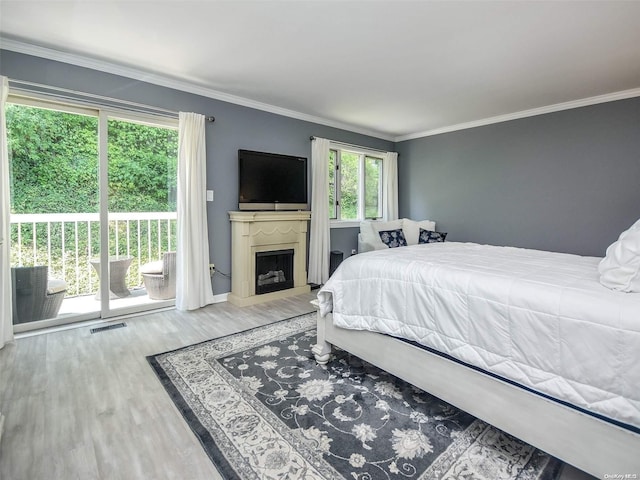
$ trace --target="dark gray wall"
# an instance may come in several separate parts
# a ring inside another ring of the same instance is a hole
[[[449,233],[447,240],[506,245],[597,256],[603,256],[607,246],[625,229],[640,217],[640,97],[522,119],[397,143],[395,147],[399,155],[399,204],[401,217],[436,220],[438,229]]]
[[[228,211],[237,210],[237,149],[245,149],[311,157],[311,145],[309,137],[313,135],[389,151],[394,146],[391,142],[343,130],[281,116],[208,98],[127,78],[8,51],[0,50],[0,73],[12,79],[28,81],[131,101],[176,111],[189,111],[216,116],[216,122],[207,125],[207,188],[215,191],[215,201],[207,204],[210,245],[210,259],[221,272],[229,273],[231,245]],[[334,248],[340,249],[355,242],[357,229],[346,229],[351,231],[352,242],[345,238],[345,232],[332,233],[332,239],[336,238],[337,244]],[[214,280],[214,292],[218,294],[230,291],[230,280],[217,274]]]
[[[342,251],[344,258],[350,256],[353,249],[357,250],[357,236],[359,232],[359,227],[347,228],[335,228],[331,229],[331,235],[330,239],[332,251]]]

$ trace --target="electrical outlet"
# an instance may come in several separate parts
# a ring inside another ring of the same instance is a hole
[[[215,265],[213,264],[209,264],[210,277],[211,275],[212,277],[215,273]]]

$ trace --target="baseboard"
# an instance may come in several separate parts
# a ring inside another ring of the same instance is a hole
[[[228,301],[228,296],[230,292],[229,292],[221,294],[215,295],[214,296],[214,303],[219,303]]]

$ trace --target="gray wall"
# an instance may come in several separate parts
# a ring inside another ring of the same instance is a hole
[[[207,186],[215,191],[215,201],[208,204],[210,257],[220,271],[230,272],[230,225],[227,212],[237,209],[237,150],[241,148],[311,157],[309,135],[315,135],[375,148],[399,151],[399,201],[401,217],[437,220],[439,230],[448,231],[450,240],[517,246],[600,256],[611,242],[640,215],[640,98],[624,100],[397,143],[390,142],[338,129],[280,116],[118,76],[7,51],[0,50],[0,74],[19,79],[132,101],[177,111],[192,111],[215,116],[216,122],[207,126]],[[357,228],[332,229],[330,249],[343,251],[346,258],[357,245]],[[229,280],[217,274],[213,290],[218,294],[230,291]]]
[[[389,151],[394,146],[391,142],[343,130],[281,116],[127,78],[8,51],[0,50],[0,74],[12,79],[23,80],[126,100],[177,111],[189,111],[216,116],[216,122],[207,125],[207,187],[215,191],[215,201],[208,204],[208,220],[210,244],[210,259],[221,272],[230,273],[231,244],[228,211],[237,210],[237,149],[245,149],[311,157],[311,145],[309,137],[313,135]],[[350,235],[343,232],[331,233],[337,244],[331,248],[345,249],[345,255],[350,254],[350,245],[355,243],[357,229],[345,229],[351,231]],[[217,274],[214,280],[214,292],[218,294],[230,291],[230,280]]]
[[[506,245],[597,256],[603,256],[607,246],[625,229],[640,217],[640,97],[559,112],[397,143],[395,147],[399,154],[399,195],[400,217],[436,220],[438,229],[449,233],[447,240]]]
[[[344,255],[344,258],[350,256],[353,249],[357,249],[357,236],[359,232],[359,227],[350,228],[335,228],[331,229],[331,235],[330,239],[331,243],[331,250],[342,251]]]

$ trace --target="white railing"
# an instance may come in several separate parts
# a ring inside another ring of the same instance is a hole
[[[11,225],[11,266],[49,265],[49,277],[64,279],[68,286],[67,295],[82,295],[96,292],[98,285],[98,276],[91,266],[90,260],[99,256],[99,213],[58,213],[54,214],[12,214],[10,219]],[[134,287],[142,284],[142,279],[139,269],[143,263],[160,259],[162,252],[176,250],[176,228],[177,214],[173,212],[119,212],[108,214],[109,234],[109,255],[129,256],[134,257],[127,276],[128,287]]]

